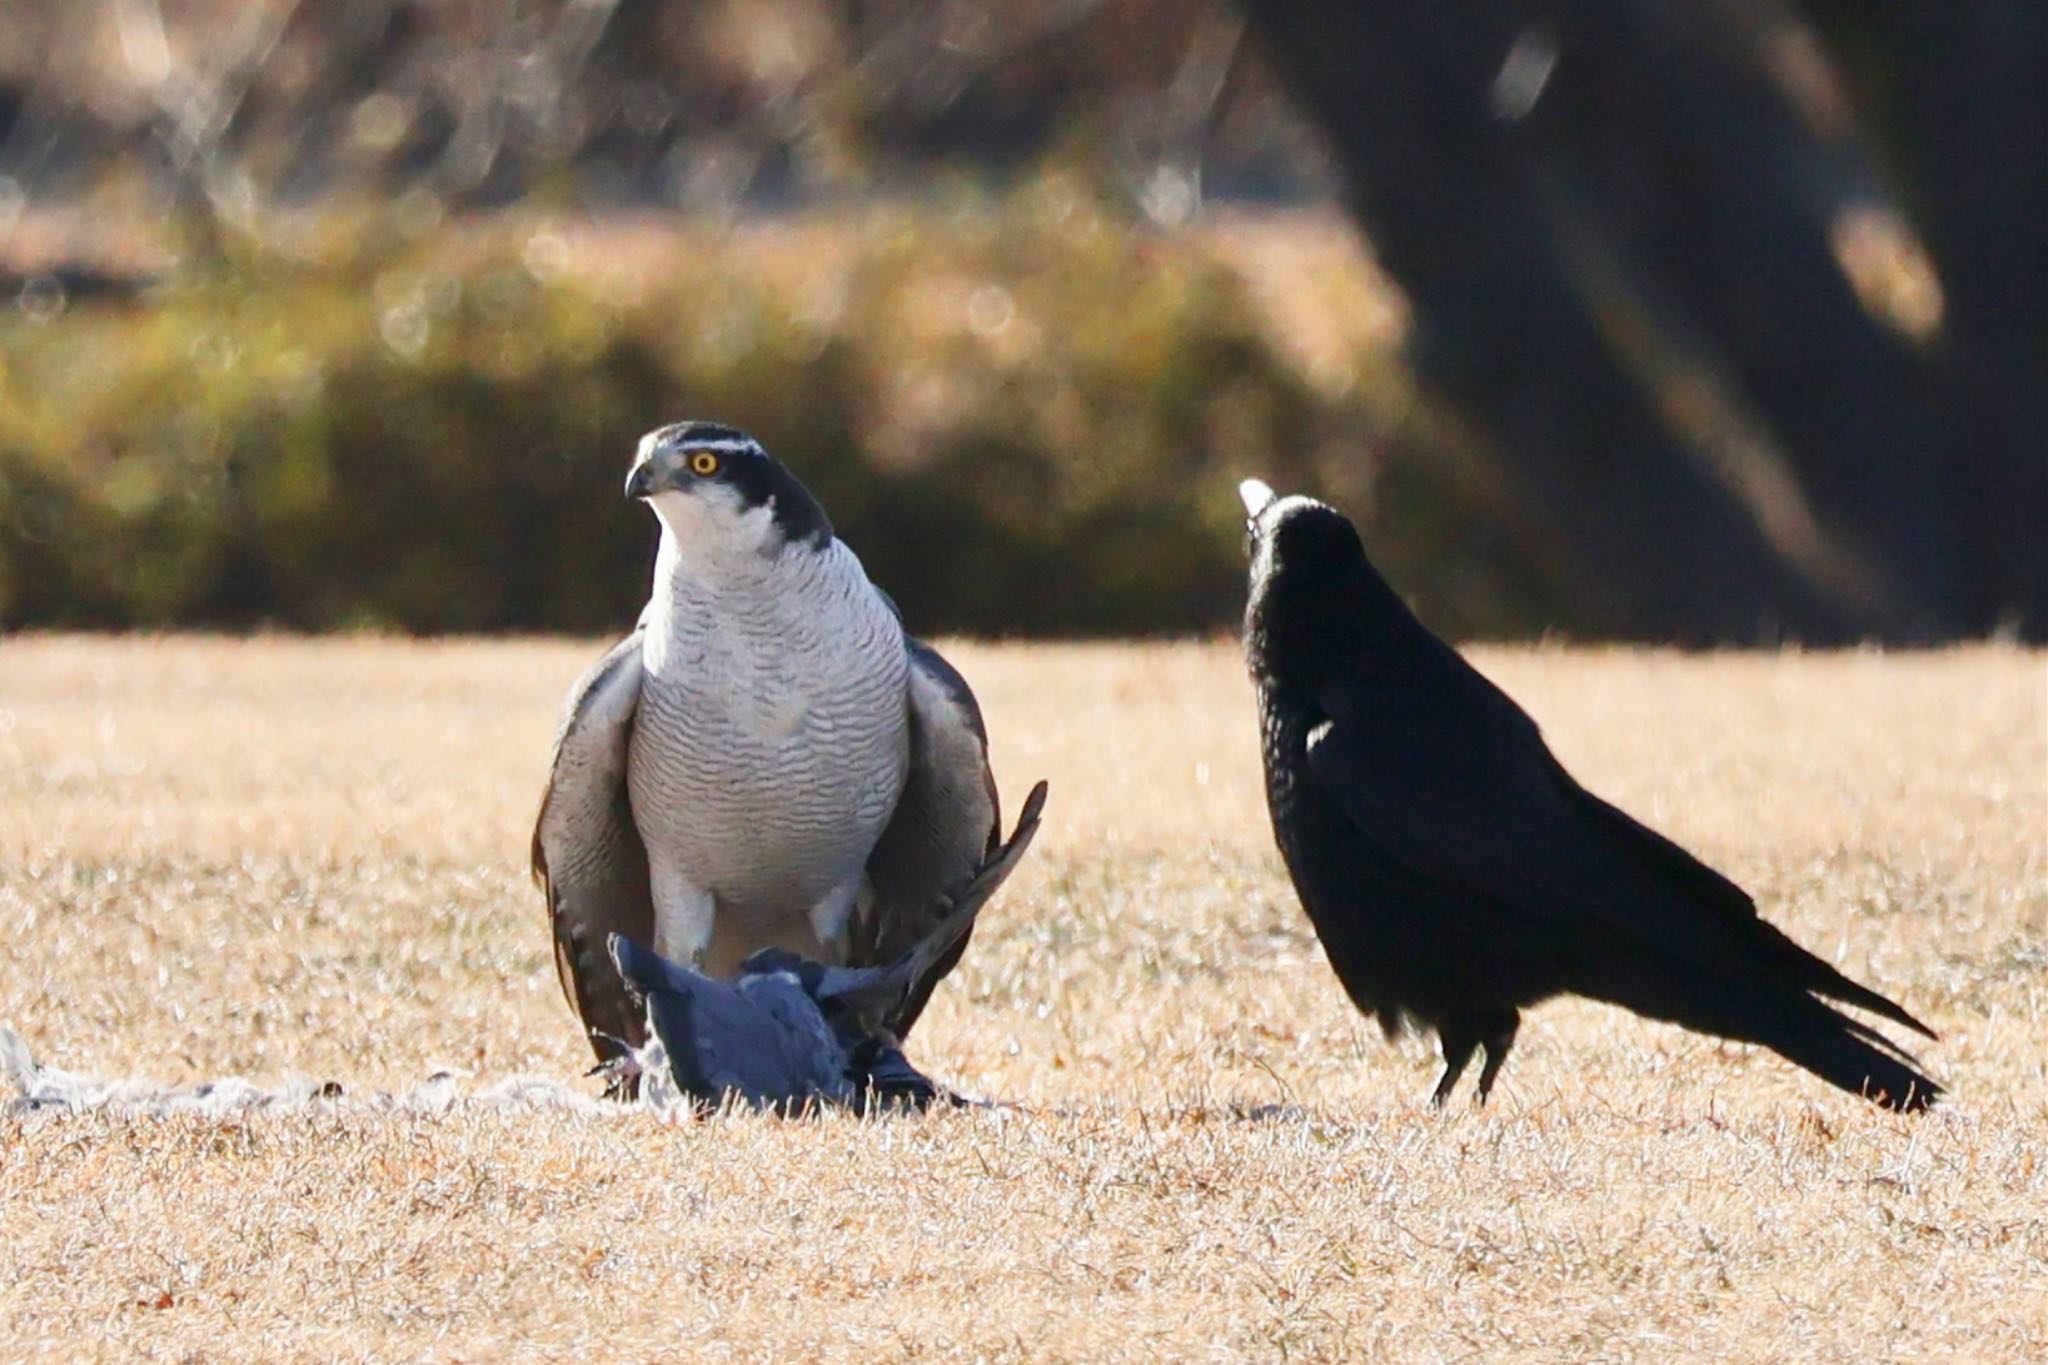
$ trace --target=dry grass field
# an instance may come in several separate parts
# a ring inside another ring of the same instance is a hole
[[[220,1358],[1174,1358],[2044,1360],[2048,1340],[2048,658],[2019,650],[1715,657],[1557,648],[1479,651],[1583,779],[1737,875],[1800,940],[1910,1005],[1945,1035],[1922,1052],[1954,1102],[1921,1121],[1883,1114],[1764,1055],[1573,1001],[1537,1009],[1491,1107],[1423,1108],[1437,1062],[1421,1039],[1388,1046],[1349,1009],[1292,898],[1264,822],[1247,685],[1230,645],[956,648],[985,703],[1006,796],[1051,779],[1047,828],[911,1043],[926,1070],[1005,1106],[906,1119],[779,1121],[739,1113],[689,1125],[571,1099],[587,1059],[559,993],[524,850],[558,698],[593,643],[16,639],[0,647],[0,1014],[49,1064],[95,1078],[339,1082],[340,1096],[199,1114],[46,1108],[0,1118],[0,1356]],[[550,1083],[511,1103],[500,1083],[523,1074]]]

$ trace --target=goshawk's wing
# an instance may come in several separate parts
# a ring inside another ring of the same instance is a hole
[[[835,1015],[858,1033],[884,1032],[901,1037],[897,1021],[916,1015],[935,982],[959,960],[978,913],[1012,872],[1038,832],[1048,784],[1040,780],[1027,797],[1012,836],[979,864],[965,882],[933,907],[932,924],[925,936],[884,967],[826,967],[814,989],[818,1000],[836,1005]]]
[[[1318,692],[1328,722],[1310,735],[1306,759],[1317,782],[1382,854],[1449,890],[1480,897],[1511,910],[1568,921],[1595,922],[1681,961],[1737,973],[1753,968],[1759,955],[1821,995],[1861,1006],[1925,1033],[1926,1027],[1890,1000],[1842,975],[1759,918],[1753,900],[1739,887],[1680,847],[1584,790],[1553,757],[1533,720],[1481,675],[1467,668],[1414,683],[1360,677]]]
[[[965,681],[934,649],[907,639],[910,763],[903,795],[866,865],[873,896],[854,922],[849,962],[860,967],[890,965],[926,937],[994,850],[1000,836],[998,795],[988,760],[986,733],[976,700]],[[935,985],[957,962],[966,942],[964,935],[916,982],[892,1024],[899,1037],[914,1023]]]
[[[627,754],[642,681],[641,635],[637,630],[606,653],[572,688],[556,738],[549,779],[532,840],[532,873],[547,895],[562,989],[587,1030],[600,1061],[618,1051],[606,1035],[636,1046],[645,1041],[645,1018],[624,989],[608,953],[608,937],[615,933],[645,940],[653,938],[654,916],[645,850],[632,817],[626,782]]]

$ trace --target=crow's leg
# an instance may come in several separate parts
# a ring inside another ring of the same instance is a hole
[[[1485,1052],[1485,1058],[1478,1082],[1478,1097],[1481,1103],[1485,1102],[1499,1071],[1514,1043],[1518,1030],[1519,1012],[1511,1008],[1486,1017],[1481,1026],[1481,1039]]]
[[[1430,1100],[1431,1108],[1440,1108],[1445,1104],[1474,1052],[1482,1042],[1482,1033],[1471,1017],[1458,1016],[1443,1021],[1438,1027],[1439,1040],[1445,1063],[1445,1070]]]

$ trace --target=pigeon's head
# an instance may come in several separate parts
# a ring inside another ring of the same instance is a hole
[[[794,981],[818,1008],[820,1015],[842,1042],[849,1044],[882,1033],[882,1019],[899,1004],[909,988],[909,981],[895,968],[829,966],[783,948],[767,947],[756,950],[743,961],[735,980],[779,975]]]
[[[754,976],[787,975],[795,979],[806,993],[816,998],[827,969],[822,965],[783,948],[767,947],[756,950],[742,962],[737,975],[742,978]]]
[[[1247,542],[1250,565],[1245,639],[1253,673],[1263,679],[1308,687],[1353,671],[1370,648],[1374,629],[1390,623],[1389,612],[1406,618],[1406,609],[1369,562],[1355,526],[1335,508],[1305,496],[1281,496],[1261,480],[1247,479],[1238,488],[1247,512]]]
[[[773,556],[792,544],[824,549],[834,534],[821,506],[801,482],[753,438],[729,426],[694,421],[671,424],[644,435],[625,484],[626,497],[646,501],[685,550],[746,548]]]

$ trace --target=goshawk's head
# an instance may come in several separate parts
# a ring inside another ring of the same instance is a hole
[[[626,497],[645,500],[680,542],[737,542],[771,555],[795,543],[821,550],[830,544],[834,533],[822,508],[804,485],[754,439],[738,429],[709,422],[686,421],[659,428],[643,437],[625,485]]]

